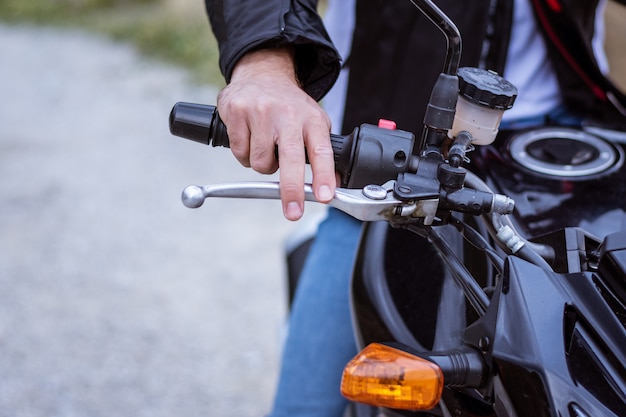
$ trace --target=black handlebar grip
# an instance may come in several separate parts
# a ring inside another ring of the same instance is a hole
[[[169,122],[170,132],[174,135],[207,145],[226,147],[230,147],[229,140],[226,127],[221,120],[216,107],[211,105],[180,102],[175,104],[170,113]],[[352,164],[352,158],[354,150],[354,140],[357,130],[350,135],[331,135],[331,141],[337,170],[342,174],[347,174]]]
[[[225,147],[229,148],[229,141],[226,127],[221,120],[215,106],[191,103],[180,102],[175,104],[170,113],[169,122],[170,131],[173,135],[208,145]]]

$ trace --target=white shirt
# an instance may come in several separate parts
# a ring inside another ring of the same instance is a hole
[[[511,35],[503,77],[509,81],[518,88],[518,96],[513,108],[504,113],[503,120],[516,120],[544,115],[559,106],[561,102],[557,78],[548,56],[545,43],[536,22],[529,0],[516,1],[514,2],[513,17],[513,24],[511,30]]]

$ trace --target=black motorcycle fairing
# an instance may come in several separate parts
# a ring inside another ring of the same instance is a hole
[[[437,317],[437,309],[441,293],[441,277],[443,266],[437,255],[425,239],[403,230],[391,228],[386,222],[365,223],[355,263],[352,280],[352,312],[360,348],[374,341],[392,340],[400,342],[419,350],[432,350],[435,338],[435,324]],[[414,303],[417,298],[420,302]]]
[[[619,313],[623,316],[626,311],[617,312],[605,300],[603,280],[597,273],[587,272],[564,274],[549,272],[515,257],[509,257],[504,276],[496,288],[486,315],[475,322],[466,333],[466,341],[478,345],[471,333],[479,328],[483,331],[481,339],[490,341],[487,356],[492,361],[493,377],[490,388],[482,391],[482,398],[476,393],[445,389],[445,406],[453,412],[474,408],[477,415],[556,416],[577,415],[569,410],[584,410],[588,415],[617,416],[626,415],[626,369],[626,337]],[[397,315],[387,316],[389,309],[381,309],[377,301],[369,297],[367,280],[357,273],[353,282],[355,319],[362,343],[366,344],[373,341],[398,341],[386,323],[399,319]],[[410,295],[414,306],[432,302],[428,293],[414,293]],[[429,320],[430,325],[446,327],[457,325],[449,320]],[[428,278],[426,274],[413,275],[411,279]],[[438,409],[432,411],[437,415],[445,415]],[[485,407],[491,401],[494,407]],[[456,317],[462,322],[466,317]],[[464,404],[457,408],[453,404]]]
[[[599,275],[603,278],[602,282],[604,286],[598,288],[607,288],[602,292],[607,303],[612,306],[622,324],[626,328],[626,301],[626,276],[624,272],[626,269],[626,231],[621,231],[610,235],[605,239],[598,251],[598,269]]]
[[[507,264],[506,273],[489,308],[497,310],[491,353],[496,373],[502,381],[503,393],[494,392],[495,396],[505,395],[519,416],[568,416],[572,403],[592,416],[620,416],[626,414],[626,372],[623,348],[626,344],[624,329],[611,308],[605,303],[597,285],[598,276],[592,273],[562,274],[551,273],[522,260],[511,257]]]
[[[463,293],[435,247],[426,239],[406,230],[392,227],[385,222],[365,224],[357,254],[352,280],[352,312],[360,348],[374,341],[395,340],[420,351],[443,350],[456,347],[462,343],[461,337],[465,324],[474,321],[481,315],[470,306],[466,306]],[[458,232],[450,226],[439,227],[448,242],[452,244],[451,249],[472,273],[485,279],[477,283],[484,288],[492,285],[492,272],[484,254],[470,245],[464,245]]]

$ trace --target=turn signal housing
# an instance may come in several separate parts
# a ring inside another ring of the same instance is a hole
[[[348,363],[344,369],[341,386],[341,392],[349,400],[374,406],[389,408],[411,410],[428,410],[436,406],[441,397],[444,384],[444,378],[442,370],[435,364],[427,360],[398,349],[377,343],[369,345]]]

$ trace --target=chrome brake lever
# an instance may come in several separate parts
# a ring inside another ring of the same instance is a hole
[[[337,188],[334,197],[328,204],[344,212],[357,219],[364,221],[372,221],[389,220],[412,217],[431,217],[426,215],[416,216],[419,207],[413,202],[404,202],[394,198],[392,191],[396,181],[389,181],[382,186],[374,185],[367,186],[362,189],[351,189]],[[280,191],[278,182],[237,182],[202,186],[192,185],[185,188],[182,194],[182,201],[185,206],[191,208],[199,208],[206,199],[211,197],[224,198],[280,199]],[[305,201],[317,202],[310,184],[305,184]],[[428,213],[436,209],[437,200],[420,200],[420,206],[429,205]]]

